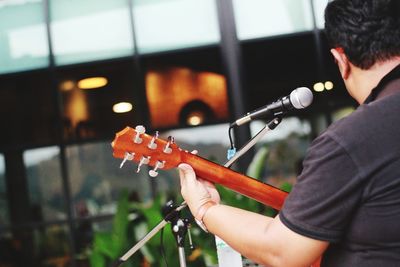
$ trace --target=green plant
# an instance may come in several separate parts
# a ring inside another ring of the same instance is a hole
[[[125,253],[146,234],[164,219],[162,213],[163,205],[167,202],[165,195],[159,195],[152,201],[148,203],[130,203],[128,199],[128,195],[125,191],[120,197],[117,207],[117,211],[113,221],[113,227],[111,232],[96,232],[94,236],[94,240],[92,248],[89,254],[91,267],[103,267],[108,266],[112,261],[117,259]],[[168,266],[179,266],[178,250],[176,242],[172,233],[170,225],[166,225],[166,227],[152,238],[122,266],[150,266],[157,267],[166,266],[164,261],[168,261]],[[199,244],[204,244],[208,242],[199,242],[197,251],[186,258],[190,261],[190,266],[205,266],[205,257],[198,257],[205,255],[204,252]],[[161,252],[161,243],[160,245],[161,233],[163,236],[163,252]],[[129,220],[130,215],[134,215],[135,220]],[[183,214],[182,217],[188,217],[188,214]],[[165,254],[165,258],[160,255]],[[196,232],[196,236],[199,236]]]
[[[128,217],[130,212],[130,204],[128,198],[128,192],[122,192],[117,204],[117,211],[114,217],[112,231],[110,232],[96,232],[94,235],[93,245],[89,255],[90,263],[92,267],[104,267],[109,265],[113,261],[122,256],[133,243],[131,227]],[[140,259],[135,257],[128,261],[124,266],[140,266]]]

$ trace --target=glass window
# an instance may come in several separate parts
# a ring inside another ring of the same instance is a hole
[[[218,46],[209,46],[195,49],[194,51],[177,51],[160,55],[146,55],[142,57],[146,71],[145,79],[146,87],[146,93],[151,125],[153,129],[177,128],[179,126],[198,125],[202,124],[221,123],[226,122],[229,116],[228,101],[228,96],[226,80],[222,70],[220,52]]]
[[[273,131],[269,131],[257,144],[258,152],[261,148],[266,149],[267,155],[265,161],[262,180],[277,187],[281,187],[285,184],[294,184],[296,180],[297,175],[301,172],[303,160],[307,149],[310,143],[311,127],[310,123],[307,121],[301,120],[295,117],[288,118],[284,118],[281,123]],[[265,126],[265,123],[258,121],[250,123],[251,131],[253,136]]]
[[[51,37],[55,56],[56,64],[61,65],[131,55],[133,52],[133,40],[128,6],[128,2],[124,0],[106,1],[108,0],[89,0],[85,1],[73,0],[50,0],[51,24]]]
[[[238,38],[242,40],[277,35],[312,30],[313,27],[310,0],[282,0],[278,1],[272,0],[233,0]]]
[[[42,227],[33,229],[28,227],[20,228],[15,227],[13,231],[9,231],[0,233],[0,266],[70,266],[71,262],[71,253],[68,238],[68,228],[64,225],[54,225],[47,227]]]
[[[156,128],[168,128],[168,126],[189,125],[193,126],[212,122],[226,120],[229,114],[228,105],[228,98],[225,77],[221,74],[204,71],[196,71],[188,68],[176,67],[172,67],[168,69],[161,69],[149,71],[146,76],[146,90],[152,126]]]
[[[58,136],[57,123],[58,118],[54,90],[50,73],[46,70],[26,73],[18,75],[0,77],[1,90],[0,91],[0,125],[4,125],[0,134],[0,145],[4,147],[11,146],[9,147],[31,144],[38,146],[51,142],[56,142]]]
[[[41,148],[24,151],[23,157],[26,168],[30,199],[30,204],[32,208],[32,221],[55,220],[66,219],[65,204],[62,183],[60,163],[60,151],[58,147],[44,147],[46,148]]]
[[[295,117],[289,117],[283,119],[281,123],[277,127],[277,128],[272,131],[267,132],[267,133],[259,142],[272,142],[287,139],[290,135],[295,134],[301,136],[308,136],[311,132],[311,126],[307,121],[303,121]],[[253,136],[265,126],[265,123],[261,121],[255,121],[250,124],[251,132]]]
[[[5,179],[5,166],[4,157],[1,153],[0,156],[0,226],[5,225],[9,223],[8,213],[8,209],[7,194]]]
[[[116,203],[122,190],[128,190],[130,195],[130,199],[138,201],[150,199],[152,197],[150,187],[149,175],[144,170],[136,174],[137,165],[128,162],[120,169],[121,160],[114,158],[112,148],[109,142],[100,142],[81,145],[76,145],[68,146],[66,150],[67,156],[72,196],[75,213],[78,218],[103,214],[110,214],[115,213]]]
[[[203,1],[193,0],[133,0],[134,6],[134,10],[135,26],[138,48],[141,53],[146,53],[188,47],[199,46],[212,43],[218,43],[220,38],[215,0],[201,0]]]
[[[68,227],[64,224],[56,224],[45,228],[33,229],[34,239],[38,245],[34,248],[38,249],[34,258],[36,261],[40,262],[40,266],[68,266],[71,261],[71,253],[69,239],[70,232]]]
[[[61,90],[63,119],[64,137],[67,140],[85,140],[95,138],[104,138],[111,139],[116,131],[118,131],[127,125],[131,125],[139,120],[143,120],[143,109],[144,97],[141,96],[141,86],[134,71],[133,65],[133,61],[129,59],[124,59],[119,61],[115,61],[111,64],[107,62],[98,63],[71,68],[60,68],[57,75],[60,79],[59,90]]]
[[[166,140],[168,136],[173,136],[177,145],[182,149],[190,151],[197,150],[199,156],[222,165],[227,161],[226,157],[227,149],[229,146],[228,130],[229,126],[228,124],[217,124],[219,125],[207,126],[201,126],[184,129],[179,129],[163,132],[159,137]],[[157,181],[157,186],[158,192],[163,193],[168,192],[172,194],[179,195],[180,187],[178,173],[176,170],[167,170],[169,171],[160,170]]]
[[[5,73],[21,71],[31,69],[46,67],[49,63],[49,55],[48,42],[45,27],[42,0],[23,0],[19,1],[13,0],[4,0],[0,2],[0,65],[0,73]]]
[[[326,7],[328,3],[328,0],[313,0],[314,9],[315,11],[316,23],[318,28],[323,29],[324,27],[325,20],[324,19],[324,12]]]
[[[349,107],[343,107],[332,112],[332,118],[334,122],[346,117],[351,114],[351,113],[355,111],[355,107],[351,106],[347,106]]]

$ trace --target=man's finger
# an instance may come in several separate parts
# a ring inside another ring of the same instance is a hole
[[[189,165],[185,163],[181,163],[178,167],[180,172],[180,177],[186,179],[196,179],[196,175],[192,167]]]

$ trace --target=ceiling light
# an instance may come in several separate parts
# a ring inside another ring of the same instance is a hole
[[[321,82],[317,82],[319,83],[315,83],[313,87],[314,91],[318,92],[322,92],[325,88],[324,84]]]
[[[132,104],[128,102],[119,102],[121,103],[114,104],[113,107],[113,111],[116,113],[124,113],[128,112],[132,110]]]
[[[326,81],[324,85],[326,90],[330,90],[333,89],[334,85],[333,82],[329,81]]]
[[[78,82],[78,87],[81,89],[93,89],[102,87],[106,85],[107,85],[108,82],[106,78],[102,77],[90,77],[92,78],[87,78],[83,79]]]

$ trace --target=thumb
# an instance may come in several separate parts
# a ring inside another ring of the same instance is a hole
[[[185,163],[181,163],[178,167],[179,168],[179,172],[181,183],[181,184],[188,179],[192,180],[196,180],[196,175],[192,167],[189,165]]]

